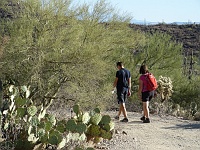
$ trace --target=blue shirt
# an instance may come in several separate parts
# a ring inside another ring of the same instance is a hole
[[[129,83],[128,84],[128,79],[131,77],[130,72],[130,71],[124,68],[121,69],[116,72],[116,77],[118,78],[117,87],[117,91],[121,91],[125,89],[128,89]]]

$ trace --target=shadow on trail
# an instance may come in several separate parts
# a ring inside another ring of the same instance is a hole
[[[142,124],[142,122],[140,121],[129,121],[128,124]]]
[[[185,124],[177,124],[176,126],[172,127],[167,127],[164,129],[175,129],[179,128],[188,129],[200,129],[200,121],[199,123]]]

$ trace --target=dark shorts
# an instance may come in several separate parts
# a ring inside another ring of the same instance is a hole
[[[118,104],[126,103],[125,102],[127,98],[128,90],[120,90],[122,91],[117,91],[117,94]]]
[[[142,92],[142,102],[146,102],[151,100],[154,96],[154,91],[148,92],[150,91],[144,91],[146,92]]]

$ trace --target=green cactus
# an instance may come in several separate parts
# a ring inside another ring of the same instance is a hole
[[[33,116],[30,121],[30,123],[31,125],[36,127],[37,126],[38,126],[40,122],[39,121],[37,117],[35,116]]]
[[[102,116],[102,118],[100,122],[102,123],[100,124],[109,124],[111,121],[111,117],[109,115],[106,115]]]
[[[24,93],[24,97],[27,98],[29,97],[31,92],[30,93],[29,87],[30,89],[30,86],[28,87],[24,85],[25,86],[21,86],[20,88],[23,92]]]
[[[45,130],[41,128],[42,129],[39,129],[37,133],[39,137],[41,137],[45,136]]]
[[[58,123],[57,121],[56,130],[59,131],[60,133],[64,133],[66,131],[65,124],[63,124],[63,121],[59,121]]]
[[[89,135],[94,136],[99,136],[100,134],[100,127],[97,125],[91,125],[88,130]]]
[[[46,115],[48,120],[53,124],[51,125],[55,125],[56,123],[56,117],[53,115]]]
[[[26,140],[19,139],[14,142],[15,146],[15,150],[32,150],[34,148],[34,144],[33,143]]]
[[[18,107],[21,107],[25,105],[27,101],[26,99],[19,97],[17,97],[15,101],[15,105]]]
[[[102,115],[98,113],[95,114],[95,115],[91,117],[90,122],[95,125],[98,125],[102,118]]]
[[[110,128],[110,132],[111,131],[114,129],[115,125],[115,124],[112,120],[109,124]]]
[[[37,107],[35,106],[31,106],[27,108],[27,111],[29,115],[34,116],[37,112]]]
[[[110,131],[114,129],[114,122],[110,122],[109,124],[105,124],[103,127],[103,129],[107,130],[105,131]]]
[[[96,113],[100,113],[100,108],[95,108],[93,111]]]
[[[57,131],[55,130],[51,130],[49,134],[49,137],[48,142],[53,145],[55,145],[59,144],[62,140],[63,139],[61,134]]]
[[[25,143],[32,144],[41,143],[45,145],[48,144],[56,145],[61,148],[65,147],[66,142],[73,141],[83,142],[87,140],[90,140],[97,144],[102,138],[107,139],[112,139],[112,132],[109,132],[114,128],[114,124],[111,120],[110,116],[106,115],[102,116],[100,113],[100,109],[96,108],[89,113],[88,112],[84,113],[81,111],[79,105],[74,105],[73,108],[74,113],[76,113],[75,119],[71,119],[67,121],[63,120],[60,121],[56,119],[54,115],[46,114],[46,110],[50,105],[50,103],[44,107],[43,104],[35,106],[32,100],[28,98],[30,94],[29,88],[25,86],[21,87],[21,89],[10,85],[10,93],[8,92],[11,97],[8,101],[8,108],[11,108],[8,111],[8,118],[14,118],[15,123],[23,127],[18,137],[23,139]],[[5,123],[4,128],[8,130],[10,125],[10,121]],[[63,138],[67,130],[68,134],[66,138],[67,139]],[[22,149],[26,149],[24,146]]]
[[[85,132],[87,128],[87,126],[83,123],[78,123],[76,127],[76,132],[77,132],[81,134]]]
[[[45,129],[46,131],[50,131],[52,129],[53,125],[50,121],[47,121],[43,124],[45,125]]]
[[[25,116],[26,110],[25,108],[18,108],[17,111],[17,117],[21,118]]]
[[[46,132],[46,134],[40,137],[39,138],[42,143],[47,143],[48,141],[48,134]]]
[[[87,112],[83,114],[82,118],[82,122],[85,124],[87,124],[89,122],[90,118],[90,116],[88,112]]]
[[[105,130],[101,129],[101,136],[102,138],[110,140],[112,138],[112,134],[109,130],[108,132]]]
[[[97,144],[101,142],[102,141],[102,137],[95,137],[93,141],[93,142]]]
[[[79,105],[78,104],[73,106],[73,110],[76,114],[78,116],[80,109]]]
[[[67,121],[66,128],[68,131],[74,132],[76,129],[76,125],[77,125],[75,121],[76,120],[71,119]]]
[[[48,142],[49,143],[53,145],[57,145],[59,143],[58,140],[57,136],[55,135],[53,135],[49,137]]]

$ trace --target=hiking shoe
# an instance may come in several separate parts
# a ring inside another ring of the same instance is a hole
[[[118,120],[119,120],[119,116],[116,116],[115,119]]]
[[[147,119],[143,120],[143,123],[150,123],[150,119],[149,118],[145,118]]]
[[[125,118],[120,121],[121,122],[128,122],[128,118]]]
[[[143,121],[145,120],[145,116],[144,116],[139,119]]]

